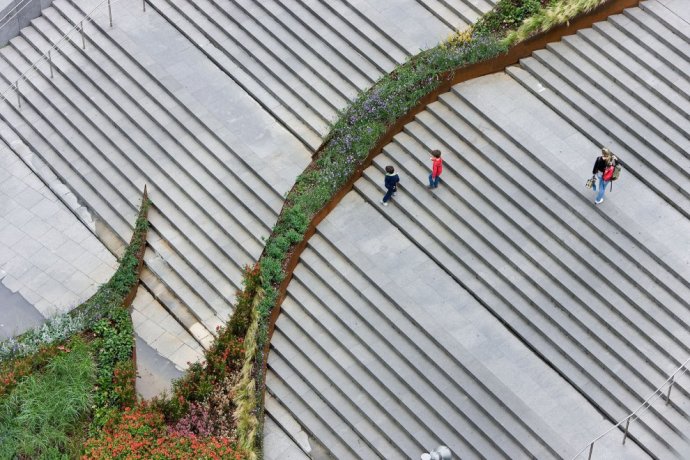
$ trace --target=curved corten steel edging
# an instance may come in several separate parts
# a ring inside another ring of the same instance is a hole
[[[354,183],[360,178],[363,172],[372,162],[374,157],[382,151],[384,146],[391,142],[394,136],[403,130],[404,126],[413,120],[416,115],[425,109],[427,105],[437,100],[440,95],[447,92],[456,84],[478,77],[502,71],[507,67],[518,63],[520,59],[530,56],[534,51],[545,48],[548,43],[556,42],[565,36],[572,34],[612,15],[621,13],[624,9],[637,6],[640,0],[613,0],[604,3],[587,13],[580,15],[567,23],[553,28],[512,46],[507,53],[488,60],[458,68],[437,76],[441,83],[436,89],[422,98],[416,105],[389,127],[369,153],[367,157],[351,177],[324,207],[314,215],[301,242],[294,247],[285,262],[285,277],[279,286],[276,304],[271,313],[269,320],[268,339],[264,347],[263,378],[262,392],[265,392],[266,368],[270,342],[292,274],[306,245],[319,224],[353,187]],[[314,155],[316,159],[328,144],[328,140],[322,144]],[[314,159],[307,169],[313,167]]]

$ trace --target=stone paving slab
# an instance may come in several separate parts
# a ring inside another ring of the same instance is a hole
[[[190,363],[203,359],[204,348],[175,319],[147,290],[140,286],[132,305],[132,317],[134,328],[138,338],[149,346],[159,357],[154,362],[159,362],[161,358],[165,361],[169,361],[179,372],[186,370]],[[156,369],[147,364],[139,363],[155,374]]]
[[[108,280],[117,267],[117,260],[94,235],[95,223],[84,209],[80,210],[85,222],[78,219],[72,211],[60,201],[53,190],[63,194],[63,198],[78,205],[75,198],[23,144],[12,145],[14,149],[22,155],[24,161],[4,144],[0,148],[0,235],[0,278],[4,287],[13,293],[18,293],[45,318],[71,310],[92,295],[100,285]],[[32,168],[45,178],[41,180]],[[27,317],[32,317],[32,313],[27,310]],[[30,169],[25,162],[32,165]]]

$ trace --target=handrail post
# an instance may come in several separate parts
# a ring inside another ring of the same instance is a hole
[[[143,6],[143,12],[146,12],[146,0],[142,0]]]
[[[111,28],[113,26],[112,17],[111,4],[111,0],[109,0],[107,1],[109,16],[109,24]]]
[[[82,41],[82,49],[85,49],[85,34],[83,26],[83,21],[81,21],[80,24],[81,35]]]
[[[51,55],[51,50],[48,50],[48,58],[50,69],[50,75],[51,79],[54,77],[53,66]]]
[[[19,82],[20,80],[18,79],[15,84],[16,94],[17,92],[17,98],[18,108],[21,108],[21,94],[19,86]]]
[[[593,441],[590,445],[589,453],[588,458],[588,460],[591,460],[593,451],[594,443]]]
[[[673,386],[674,382],[674,380],[673,375],[670,380],[670,382],[666,398],[666,404],[667,406],[670,402],[670,398],[671,390]]]
[[[623,444],[625,444],[626,439],[628,434],[628,430],[630,422],[630,416],[627,420],[625,429],[624,436],[622,443]]]

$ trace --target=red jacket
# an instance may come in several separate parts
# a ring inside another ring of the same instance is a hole
[[[432,158],[432,177],[435,178],[441,175],[443,167],[442,162],[443,164],[443,161],[441,157],[437,158]]]

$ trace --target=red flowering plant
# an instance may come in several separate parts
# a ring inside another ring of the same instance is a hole
[[[132,411],[128,408],[118,417],[109,420],[99,437],[88,441],[85,446],[82,460],[108,459],[117,460],[131,460],[142,459],[150,460],[177,459],[181,460],[191,458],[203,460],[228,459],[239,460],[245,458],[235,447],[234,441],[225,437],[199,436],[192,433],[182,434],[168,428],[164,416],[156,406],[141,402]]]

